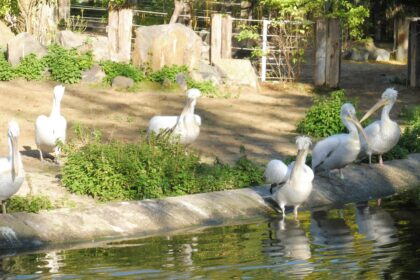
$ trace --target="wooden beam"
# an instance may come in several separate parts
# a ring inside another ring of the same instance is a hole
[[[321,86],[325,85],[326,79],[325,75],[326,61],[326,54],[327,32],[327,21],[324,19],[318,19],[316,22],[316,46],[315,59],[314,78],[314,82],[315,86]]]
[[[211,24],[211,45],[210,52],[211,62],[212,62],[221,58],[221,52],[222,32],[222,14],[214,14],[212,15]]]
[[[410,22],[409,27],[409,38],[408,59],[408,78],[410,87],[420,87],[420,19],[418,20],[414,20]]]

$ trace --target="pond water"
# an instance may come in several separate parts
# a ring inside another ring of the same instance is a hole
[[[50,252],[3,257],[0,261],[0,279],[108,279],[112,278],[129,279],[370,279],[420,279],[420,227],[419,210],[401,210],[385,205],[379,208],[372,204],[361,206],[348,205],[344,208],[325,211],[299,213],[299,222],[295,221],[290,214],[283,224],[279,217],[252,221],[244,225],[216,227],[184,234],[108,243],[102,247],[83,249],[54,251]]]

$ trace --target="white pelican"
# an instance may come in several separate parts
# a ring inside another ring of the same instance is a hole
[[[298,149],[298,153],[296,157],[296,162],[291,168],[291,172],[289,177],[283,186],[282,186],[274,193],[272,197],[279,205],[283,213],[283,220],[285,216],[285,205],[294,205],[294,213],[295,219],[297,219],[298,211],[298,207],[307,199],[311,192],[312,188],[312,183],[314,176],[313,171],[309,168],[305,168],[305,163],[309,148],[311,144],[310,138],[302,136],[297,138],[296,143]]]
[[[316,173],[324,171],[330,172],[328,171],[335,169],[339,169],[342,180],[344,177],[341,169],[355,160],[360,152],[361,146],[359,138],[358,129],[365,138],[366,138],[363,128],[357,119],[355,110],[352,104],[348,103],[342,105],[340,114],[342,122],[345,125],[349,132],[348,134],[338,134],[330,136],[317,143],[314,148],[312,154],[312,170]]]
[[[181,112],[180,116],[155,116],[149,121],[149,125],[147,133],[149,134],[153,131],[157,136],[161,133],[169,133],[172,135],[178,136],[181,144],[189,144],[193,142],[199,136],[201,123],[201,117],[195,114],[194,115],[194,111],[196,103],[196,99],[201,96],[200,90],[194,88],[187,90],[187,101],[182,112]]]
[[[60,110],[60,104],[65,91],[65,87],[61,85],[54,86],[53,97],[53,104],[51,113],[49,117],[42,115],[38,116],[35,126],[35,140],[40,156],[40,160],[43,161],[43,152],[49,153],[54,151],[56,160],[58,163],[58,158],[61,150],[59,146],[57,145],[59,140],[63,144],[65,143],[67,123],[65,118],[61,115]]]
[[[2,213],[5,214],[6,212],[6,203],[5,201],[17,192],[21,186],[24,180],[24,173],[23,166],[20,154],[18,151],[18,139],[20,132],[17,122],[11,121],[8,126],[8,133],[9,157],[4,158],[0,158],[0,201],[2,205]]]
[[[369,163],[371,163],[371,155],[375,154],[379,155],[379,162],[382,166],[383,162],[382,155],[390,150],[398,143],[400,136],[400,129],[397,123],[389,118],[389,114],[396,101],[398,94],[398,92],[392,88],[388,88],[383,93],[381,98],[362,118],[359,122],[362,122],[384,105],[381,116],[381,119],[374,122],[367,126],[364,130],[368,138],[369,143],[369,147],[363,139],[361,139],[362,147],[361,153],[369,156]]]
[[[289,178],[292,170],[295,163],[295,161],[292,162],[287,166],[283,161],[275,159],[270,161],[267,165],[265,169],[264,176],[265,182],[270,185],[270,193],[272,193],[273,188],[274,188],[286,182]],[[309,173],[312,172],[311,168],[305,164],[304,166],[305,172]]]

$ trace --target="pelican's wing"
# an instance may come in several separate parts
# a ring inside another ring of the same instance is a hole
[[[368,138],[368,140],[377,137],[381,136],[380,135],[380,129],[381,131],[380,121],[376,121],[367,126],[364,130]],[[361,138],[363,138],[362,136]]]
[[[340,143],[340,139],[339,135],[333,135],[317,143],[314,148],[312,152],[312,169],[315,173],[316,168],[320,167],[333,153],[336,150]]]

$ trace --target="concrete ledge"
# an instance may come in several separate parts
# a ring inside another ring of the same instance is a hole
[[[16,213],[0,215],[0,250],[38,248],[61,244],[65,246],[76,243],[97,241],[113,238],[139,237],[165,233],[198,226],[222,225],[243,219],[249,219],[266,216],[273,212],[272,208],[265,202],[264,197],[269,197],[268,187],[251,188],[150,200],[111,203],[80,209],[59,209],[51,211],[44,211],[38,214],[24,213]],[[344,170],[345,180],[343,181],[335,177],[329,179],[316,176],[314,182],[314,190],[305,207],[315,207],[327,205],[363,201],[374,198],[387,196],[420,185],[420,154],[414,154],[407,159],[388,162],[383,166],[353,165]]]

